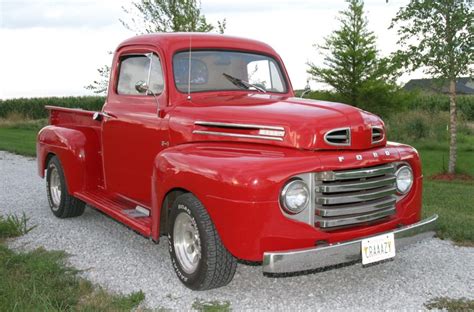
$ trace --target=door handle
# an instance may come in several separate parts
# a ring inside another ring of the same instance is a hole
[[[101,113],[103,117],[105,117],[109,119],[112,118],[117,118],[115,115],[104,111],[104,112]]]
[[[104,120],[102,119],[104,118],[108,118],[106,119],[114,118],[118,118],[114,115],[106,112],[95,112],[93,115],[93,120],[98,121]]]

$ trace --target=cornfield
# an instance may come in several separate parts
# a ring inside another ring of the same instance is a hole
[[[48,112],[44,107],[48,105],[72,108],[77,108],[94,111],[101,110],[105,100],[105,98],[100,96],[82,96],[78,97],[55,97],[33,98],[23,98],[0,100],[0,118],[7,118],[12,115],[22,116],[27,119],[42,119],[48,117]]]

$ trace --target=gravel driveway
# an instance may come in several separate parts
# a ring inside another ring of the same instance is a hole
[[[165,238],[157,245],[93,209],[88,208],[82,217],[62,220],[56,218],[50,213],[46,197],[44,181],[37,176],[35,160],[0,151],[0,214],[25,213],[37,227],[28,234],[11,242],[13,247],[32,248],[43,246],[47,249],[64,250],[71,254],[70,261],[76,268],[84,270],[84,277],[113,291],[125,293],[141,290],[145,292],[147,305],[154,308],[189,309],[196,300],[207,301],[229,301],[233,309],[286,310],[337,310],[423,309],[423,304],[434,297],[445,296],[455,298],[466,297],[474,300],[474,248],[458,247],[447,241],[432,239],[399,252],[395,260],[363,269],[360,264],[314,274],[282,278],[270,278],[262,276],[260,267],[239,264],[234,280],[227,287],[203,292],[194,292],[182,286],[172,269]]]

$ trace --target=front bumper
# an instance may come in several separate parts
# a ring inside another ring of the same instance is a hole
[[[356,261],[361,259],[361,241],[364,239],[388,233],[394,233],[395,241],[395,245],[397,249],[426,238],[432,237],[434,234],[435,225],[438,215],[435,215],[416,223],[387,232],[379,233],[375,235],[338,243],[326,246],[286,251],[265,252],[263,259],[263,272],[268,273],[286,273],[317,269],[344,263]]]

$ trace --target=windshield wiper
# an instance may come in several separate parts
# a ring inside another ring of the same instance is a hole
[[[222,75],[235,85],[243,89],[248,89],[252,87],[253,88],[260,92],[266,93],[266,90],[256,85],[250,83],[241,79],[234,77],[225,73]]]

